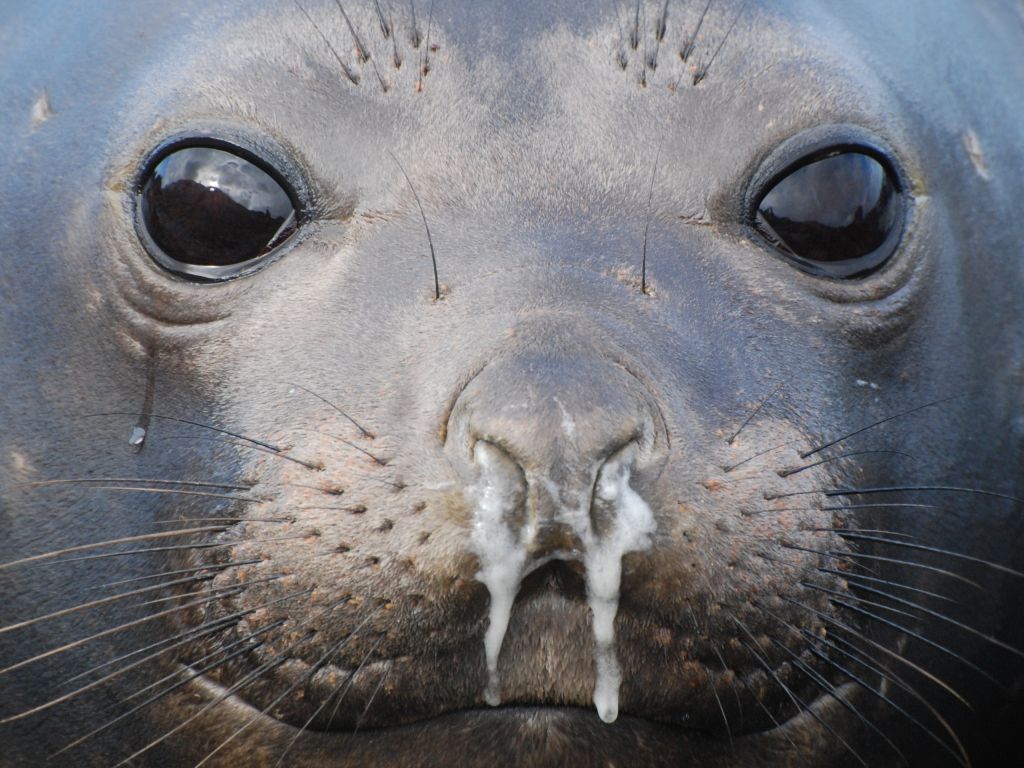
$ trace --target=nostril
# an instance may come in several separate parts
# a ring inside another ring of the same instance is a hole
[[[473,461],[479,466],[499,464],[503,464],[507,467],[520,468],[520,462],[514,454],[514,450],[499,436],[487,434],[475,434],[470,435],[469,446]]]
[[[509,452],[493,441],[479,439],[474,442],[472,450],[473,460],[478,472],[477,485],[483,485],[495,494],[508,498],[525,491],[527,482],[521,466]]]
[[[640,453],[640,436],[610,452],[600,467],[596,476],[593,497],[595,503],[612,503],[621,497],[623,484],[627,483]]]

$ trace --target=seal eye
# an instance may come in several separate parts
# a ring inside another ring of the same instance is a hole
[[[833,150],[804,161],[780,175],[759,202],[754,223],[761,234],[801,269],[812,274],[833,278],[852,278],[864,276],[877,269],[892,256],[900,239],[903,205],[901,190],[896,177],[879,159],[863,151]]]
[[[139,198],[140,228],[148,238],[153,257],[167,270],[195,278],[221,280],[236,276],[252,268],[296,232],[296,207],[291,195],[268,171],[236,152],[209,146],[189,146],[169,152],[152,167],[142,183]]]

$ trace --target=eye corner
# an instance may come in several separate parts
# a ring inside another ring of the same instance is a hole
[[[252,138],[230,130],[190,132],[172,135],[155,146],[140,164],[129,188],[134,229],[143,248],[161,272],[194,283],[219,283],[252,274],[284,255],[301,236],[301,231],[314,217],[309,185],[281,147],[269,140]],[[174,182],[164,185],[161,173],[174,175]]]

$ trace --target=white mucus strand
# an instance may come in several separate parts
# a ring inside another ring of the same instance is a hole
[[[586,532],[584,560],[588,600],[592,613],[592,628],[595,642],[594,659],[596,679],[593,700],[599,716],[606,723],[614,722],[618,715],[618,697],[622,676],[615,648],[614,622],[618,607],[623,554],[646,549],[650,544],[650,536],[657,528],[650,506],[629,486],[631,457],[619,456],[608,461],[600,471],[597,487],[597,499],[612,509],[612,530],[598,541],[591,530]]]
[[[593,504],[607,513],[608,524],[600,536],[595,532],[587,505],[572,506],[561,502],[556,521],[571,528],[582,545],[588,604],[591,610],[596,680],[592,698],[599,717],[607,724],[616,721],[622,674],[616,652],[614,623],[618,610],[623,555],[648,548],[657,523],[649,506],[629,484],[635,447],[610,458],[599,471]],[[475,577],[487,587],[490,596],[489,623],[484,637],[488,682],[483,699],[493,707],[502,703],[498,661],[514,602],[524,575],[539,563],[528,564],[528,548],[536,532],[532,521],[519,528],[509,524],[516,506],[516,478],[503,470],[494,448],[482,441],[474,447],[474,458],[481,471],[477,484],[468,489],[468,498],[476,506],[471,542],[481,566]],[[536,478],[556,501],[561,499],[558,486],[548,478]],[[576,559],[577,551],[551,556]]]
[[[501,704],[500,678],[498,671],[498,660],[514,602],[523,574],[526,562],[526,547],[525,542],[529,541],[530,531],[513,531],[506,521],[509,512],[513,511],[515,489],[508,478],[495,463],[491,447],[481,441],[474,447],[474,457],[481,470],[479,481],[470,491],[476,506],[476,512],[471,540],[481,568],[475,577],[487,587],[490,597],[489,622],[485,637],[485,650],[488,678],[484,699],[491,707]]]

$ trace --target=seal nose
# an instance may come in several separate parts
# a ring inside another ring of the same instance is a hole
[[[553,556],[571,557],[579,548],[580,517],[590,516],[602,508],[593,498],[599,470],[609,459],[630,445],[630,464],[640,469],[652,457],[657,436],[657,412],[651,396],[635,377],[617,364],[602,360],[537,354],[494,363],[483,370],[461,393],[450,416],[447,443],[454,466],[463,473],[469,487],[478,487],[484,474],[491,493],[502,495],[504,524],[520,532],[522,545],[530,558]],[[600,515],[585,526],[600,534],[606,523]]]
[[[489,618],[484,643],[488,680],[483,699],[493,706],[501,702],[498,659],[522,579],[537,567],[553,559],[572,560],[582,566],[592,619],[596,679],[593,699],[602,720],[616,720],[621,671],[614,651],[614,620],[618,607],[623,555],[648,548],[657,524],[652,510],[630,484],[631,475],[653,462],[661,422],[653,399],[637,379],[620,366],[600,359],[539,354],[495,362],[474,378],[457,399],[448,424],[446,447],[454,467],[464,474],[466,494],[473,512],[470,544],[480,563],[476,577],[490,593]]]

